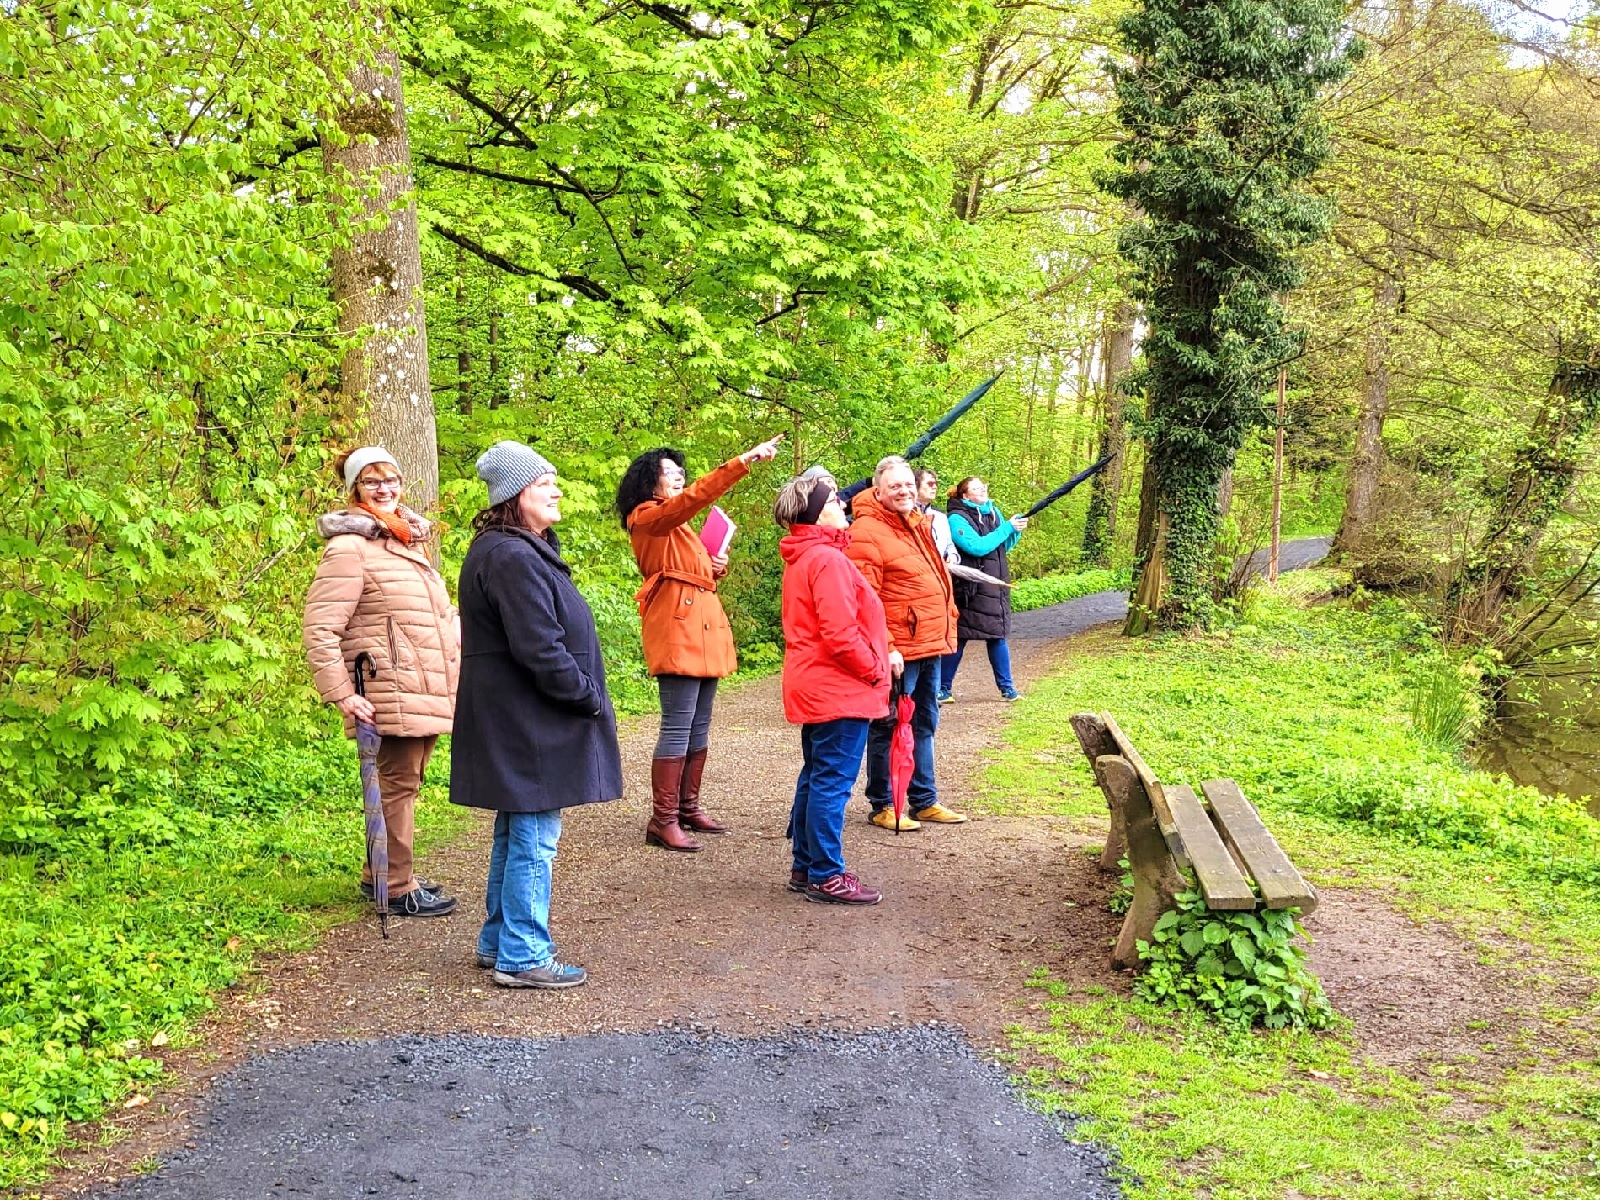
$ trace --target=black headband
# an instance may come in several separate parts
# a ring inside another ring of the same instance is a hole
[[[836,490],[831,483],[819,478],[809,496],[806,509],[791,523],[797,525],[814,525],[818,523],[822,511],[826,505],[836,494]]]

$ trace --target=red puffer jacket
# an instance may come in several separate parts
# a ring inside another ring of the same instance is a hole
[[[782,585],[782,616],[786,647],[782,684],[785,717],[795,724],[811,724],[845,718],[875,719],[886,715],[891,675],[888,663],[888,641],[883,604],[844,552],[850,541],[850,531],[797,524],[779,544],[785,567]]]

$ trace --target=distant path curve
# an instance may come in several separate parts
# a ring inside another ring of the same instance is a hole
[[[1128,610],[1128,593],[1124,591],[1106,591],[1018,614],[1013,618],[1012,635],[1013,640],[1054,640],[1077,634],[1097,625],[1125,620]],[[1321,561],[1329,552],[1331,537],[1315,537],[1283,543],[1280,552],[1280,571],[1298,570]],[[1266,551],[1258,551],[1252,557],[1252,567],[1258,571],[1265,570]]]

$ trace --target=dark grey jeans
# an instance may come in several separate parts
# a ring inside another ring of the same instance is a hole
[[[662,717],[655,753],[656,757],[681,757],[707,747],[718,679],[666,674],[657,676]]]

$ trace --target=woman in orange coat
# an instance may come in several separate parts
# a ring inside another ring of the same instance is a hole
[[[658,447],[635,458],[619,483],[616,506],[645,582],[637,594],[646,668],[658,681],[663,719],[652,765],[652,815],[646,829],[646,843],[670,850],[690,852],[700,849],[691,832],[714,833],[725,829],[700,808],[699,800],[717,680],[734,672],[737,662],[731,629],[716,593],[716,580],[726,574],[727,557],[713,559],[688,522],[748,474],[751,463],[774,458],[781,435],[750,449],[687,486],[682,452]]]

